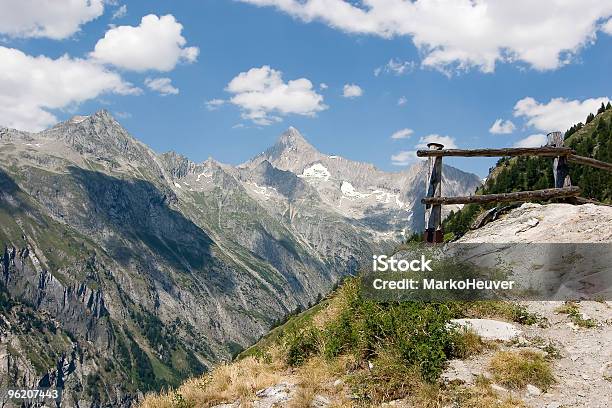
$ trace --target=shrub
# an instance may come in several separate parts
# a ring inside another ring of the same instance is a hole
[[[325,357],[330,358],[346,353],[351,353],[362,362],[372,360],[378,357],[378,350],[392,350],[399,356],[401,363],[409,367],[417,367],[424,380],[435,381],[442,370],[444,362],[452,352],[452,346],[455,336],[447,326],[451,316],[450,310],[445,304],[418,302],[397,302],[379,303],[361,296],[358,277],[346,282],[343,288],[344,307],[340,313],[328,322],[320,330],[314,327],[287,334],[285,341],[287,353],[287,363],[293,366],[302,364],[305,359],[314,354],[321,352]]]
[[[292,332],[287,335],[285,341],[285,346],[287,349],[287,364],[293,367],[301,365],[311,356],[317,353],[319,349],[320,337],[320,332],[314,328],[308,328],[306,329]]]

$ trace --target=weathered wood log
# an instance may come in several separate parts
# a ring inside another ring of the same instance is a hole
[[[437,205],[481,203],[498,202],[527,201],[546,200],[554,198],[572,197],[580,194],[580,188],[576,186],[570,187],[558,188],[508,193],[481,195],[449,197],[427,197],[422,199],[421,203],[428,205]]]
[[[609,163],[590,158],[573,154],[572,154],[567,157],[567,160],[570,162],[580,164],[587,165],[612,172],[612,163]]]
[[[441,230],[442,221],[441,204],[435,204],[433,205],[426,205],[425,214],[425,241],[432,243],[442,242],[443,238],[443,234]],[[426,197],[437,198],[441,197],[442,173],[442,156],[430,157],[428,161],[429,172],[428,176]],[[432,150],[438,150],[443,149],[444,145],[436,143],[429,143],[428,148]]]
[[[609,204],[598,201],[599,200],[590,199],[582,197],[571,197],[567,199],[567,202],[577,205],[586,204],[594,204],[602,206],[607,206],[612,207],[612,204]]]
[[[569,168],[567,162],[567,156],[558,156],[554,158],[553,164],[554,188],[561,188],[571,186],[571,179],[569,175]],[[562,132],[551,132],[547,134],[547,147],[554,147],[559,148],[564,146],[564,138]]]
[[[417,150],[417,156],[420,157],[454,156],[457,157],[495,157],[518,156],[536,156],[551,157],[566,156],[572,154],[573,150],[568,147],[540,147],[536,148],[510,148],[488,149],[453,149],[431,150]]]

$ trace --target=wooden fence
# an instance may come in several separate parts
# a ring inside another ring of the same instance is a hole
[[[553,132],[548,134],[547,145],[539,148],[521,148],[475,149],[468,150],[458,149],[444,149],[444,145],[437,143],[431,143],[427,145],[429,150],[417,150],[417,157],[429,157],[429,173],[427,184],[426,197],[421,200],[425,207],[425,225],[424,241],[432,243],[438,243],[443,241],[441,205],[500,202],[523,202],[527,201],[569,198],[579,199],[580,188],[571,184],[569,173],[568,163],[583,164],[612,172],[612,164],[586,157],[576,155],[571,148],[563,146],[564,139],[561,132]],[[536,156],[553,158],[554,188],[538,190],[496,194],[450,197],[441,197],[442,177],[442,160],[443,156],[454,157],[499,157]]]

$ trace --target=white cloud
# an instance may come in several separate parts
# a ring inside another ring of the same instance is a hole
[[[408,100],[407,99],[405,96],[402,96],[398,99],[397,104],[398,106],[402,106],[406,104]]]
[[[321,83],[319,86],[319,87],[321,90],[325,90],[328,89],[328,85],[325,83]]]
[[[416,161],[424,160],[424,158],[417,157],[416,150],[409,150],[407,151],[399,151],[398,153],[391,156],[391,160],[393,165],[400,166],[404,166],[412,164],[418,162]]]
[[[508,120],[497,119],[490,128],[489,132],[493,134],[508,134],[512,133],[515,129],[515,125],[512,121]]]
[[[395,132],[391,135],[391,139],[397,140],[402,139],[406,139],[410,137],[413,133],[413,130],[408,128],[404,128]]]
[[[355,84],[345,84],[343,88],[343,92],[342,96],[346,98],[355,98],[360,97],[363,93],[363,92],[362,88]]]
[[[119,19],[125,17],[127,14],[127,5],[123,4],[125,5],[121,5],[113,14],[112,17],[113,21],[115,19]]]
[[[70,37],[79,30],[81,25],[93,20],[104,13],[104,0],[55,0],[51,1],[29,0],[2,0],[0,4],[0,33],[13,37],[45,37],[58,40]]]
[[[210,111],[216,110],[217,109],[226,103],[226,101],[222,99],[213,99],[206,102],[206,108]]]
[[[410,1],[400,0],[240,0],[258,6],[272,6],[306,22],[321,21],[334,28],[350,33],[370,34],[388,38],[408,35],[424,56],[422,65],[442,70],[478,68],[485,72],[493,72],[497,62],[522,62],[537,70],[555,69],[567,63],[571,56],[596,39],[596,35],[600,22],[612,15],[612,2],[599,0],[566,1],[562,0],[552,0],[535,2],[531,0],[500,1],[490,0],[468,0],[444,1],[422,0]]]
[[[415,61],[404,61],[391,59],[383,66],[379,67],[374,70],[374,76],[379,76],[382,72],[394,74],[398,76],[411,72],[415,69],[416,65]]]
[[[533,134],[516,142],[513,147],[539,147],[547,144],[547,136],[543,134]]]
[[[128,119],[132,117],[132,115],[130,112],[120,111],[116,111],[115,113],[114,111],[114,116],[121,119]]]
[[[141,91],[123,80],[117,73],[111,72],[99,65],[88,60],[72,58],[67,55],[54,59],[43,56],[30,56],[19,50],[0,46],[0,117],[0,124],[8,127],[32,131],[41,130],[55,123],[58,119],[48,110],[57,109],[65,109],[94,98],[103,93],[136,94]]]
[[[527,124],[543,132],[560,131],[565,131],[578,122],[584,122],[589,113],[595,113],[602,103],[606,104],[610,99],[606,97],[592,98],[581,101],[579,100],[568,100],[564,98],[553,98],[547,103],[541,103],[530,97],[526,97],[518,101],[514,108],[514,116],[527,118]]]
[[[185,47],[186,41],[181,34],[183,26],[171,15],[166,15],[161,17],[151,14],[141,18],[140,26],[118,26],[107,31],[104,37],[97,42],[91,57],[101,62],[111,64],[128,70],[139,71],[153,70],[162,71],[170,71],[181,61],[189,63],[196,61],[200,50],[196,47]]]
[[[173,86],[170,78],[164,77],[159,78],[145,78],[145,85],[150,89],[158,92],[162,95],[166,96],[167,95],[175,95],[179,93],[179,89]]]
[[[612,18],[611,18],[604,24],[603,23],[601,30],[610,35],[612,35]]]
[[[430,134],[419,139],[419,143],[415,147],[423,149],[426,149],[428,143],[438,143],[444,145],[444,149],[453,149],[457,148],[454,138],[449,136],[443,136],[436,134]]]
[[[292,114],[308,116],[315,116],[317,112],[327,109],[323,102],[323,96],[314,91],[312,82],[305,78],[301,78],[284,82],[282,78],[282,73],[266,65],[259,68],[253,68],[246,72],[242,72],[230,81],[225,90],[233,94],[229,102],[241,108],[243,118],[248,119],[259,125],[268,125],[282,120],[281,116]]]

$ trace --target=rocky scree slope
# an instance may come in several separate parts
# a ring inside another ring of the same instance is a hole
[[[374,223],[333,206],[309,178],[259,158],[237,168],[209,160],[198,165],[175,153],[157,154],[127,133],[105,110],[87,117],[78,117],[36,134],[0,128],[0,314],[0,386],[63,386],[63,406],[129,406],[140,393],[179,383],[183,378],[205,372],[211,364],[227,359],[254,342],[285,316],[314,302],[344,276],[355,273],[363,260],[393,244],[400,221]],[[461,174],[466,194],[475,186],[476,176]],[[300,135],[292,129],[283,138]],[[414,184],[424,183],[415,177]]]

